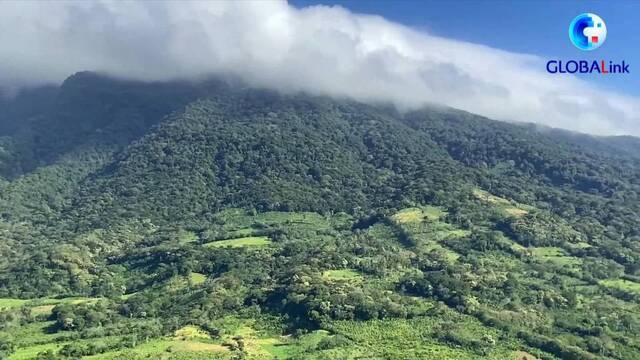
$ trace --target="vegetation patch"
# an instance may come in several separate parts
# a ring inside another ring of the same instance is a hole
[[[33,316],[42,315],[50,315],[53,309],[56,305],[41,305],[39,306],[35,306],[31,308],[31,313]]]
[[[514,207],[508,207],[504,208],[504,210],[507,214],[512,216],[519,217],[523,216],[529,213],[527,212],[529,211],[520,208]]]
[[[478,199],[489,203],[503,205],[509,205],[512,203],[508,200],[494,195],[484,190],[478,189],[474,189],[472,193]]]
[[[217,241],[212,242],[204,244],[205,247],[243,247],[266,246],[272,243],[268,237],[264,236],[250,236],[252,237],[247,237],[232,239]]]
[[[506,215],[516,217],[521,217],[529,213],[529,211],[533,209],[533,207],[522,204],[519,204],[515,202],[492,194],[486,191],[475,188],[472,193],[478,199],[482,201],[496,206],[502,210]]]
[[[5,308],[13,308],[20,307],[24,305],[30,301],[28,300],[19,299],[7,298],[0,298],[0,309]]]
[[[424,218],[424,214],[420,208],[409,208],[400,211],[392,216],[392,219],[396,222],[400,224],[404,224],[414,222],[421,222]]]
[[[502,360],[511,358],[513,351],[508,349],[512,344],[508,341],[503,342],[497,341],[498,335],[495,330],[483,326],[470,317],[456,316],[445,321],[428,317],[422,317],[410,320],[400,319],[374,320],[361,322],[347,321],[336,322],[333,328],[335,333],[347,336],[354,343],[348,342],[348,346],[341,347],[338,353],[346,358],[378,358],[401,359],[431,359],[442,360],[457,359],[464,360],[487,359]]]
[[[337,270],[328,270],[323,273],[323,277],[327,279],[334,280],[351,280],[362,279],[362,275],[358,272],[354,270],[350,269],[341,269]]]
[[[190,351],[199,352],[205,351],[218,352],[225,352],[229,351],[229,348],[219,344],[206,343],[190,341],[180,341],[179,343],[172,345],[172,349],[185,351],[190,352]]]
[[[214,80],[198,85],[124,82],[78,73],[47,98],[47,103],[32,109],[30,100],[9,107],[0,100],[0,114],[30,111],[9,121],[20,128],[1,132],[0,174],[0,298],[0,358],[34,358],[46,348],[55,352],[39,358],[150,359],[178,360],[221,359],[512,359],[518,350],[545,359],[640,359],[640,319],[638,287],[640,253],[634,237],[639,209],[640,142],[630,138],[595,138],[496,122],[451,110],[422,109],[402,115],[382,107],[315,97],[230,88]],[[73,293],[83,298],[60,298]]]
[[[448,238],[463,238],[467,237],[471,235],[471,231],[470,230],[460,229],[452,229],[448,230],[440,230],[436,232],[438,239],[440,240]]]
[[[601,285],[615,289],[627,292],[640,295],[640,283],[635,282],[624,279],[607,279],[599,281]]]
[[[199,327],[192,325],[188,325],[179,329],[174,332],[174,337],[179,340],[207,339],[210,339],[210,335]]]
[[[549,261],[559,265],[577,266],[582,263],[582,259],[575,257],[571,256],[567,256],[565,252],[562,248],[556,247],[530,247],[525,250],[534,257],[542,261]]]
[[[402,210],[391,216],[391,217],[396,223],[400,224],[419,223],[425,221],[436,221],[440,219],[445,213],[442,209],[434,206],[425,206],[421,207],[406,208]]]
[[[593,246],[586,242],[579,242],[575,243],[569,243],[569,246],[576,249],[588,249],[592,247]]]
[[[531,354],[527,352],[523,351],[516,351],[514,354],[514,360],[539,360],[538,358]]]
[[[460,258],[460,254],[459,254],[452,250],[447,248],[436,242],[430,242],[420,246],[426,251],[439,253],[443,257],[450,263],[453,263]]]
[[[47,344],[42,344],[25,347],[17,349],[7,360],[31,360],[36,359],[37,355],[42,352],[49,351],[56,351],[63,347],[66,343],[45,343]]]
[[[206,281],[207,277],[205,274],[203,274],[195,272],[191,272],[189,275],[189,279],[192,284],[194,285],[198,285],[203,283]]]
[[[198,239],[198,237],[195,232],[183,230],[178,233],[178,238],[179,242],[183,244],[196,242]]]

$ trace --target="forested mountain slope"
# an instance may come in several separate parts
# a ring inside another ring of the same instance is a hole
[[[631,359],[640,357],[640,162],[637,139],[628,137],[605,138],[495,121],[452,109],[428,108],[403,114],[389,107],[304,95],[284,95],[218,80],[204,82],[141,83],[117,80],[90,73],[77,73],[57,87],[28,90],[0,103],[0,310],[0,356],[18,359],[93,356],[100,358],[284,358],[583,359]]]

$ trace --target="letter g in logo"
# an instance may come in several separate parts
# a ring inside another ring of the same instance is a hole
[[[607,33],[605,22],[597,15],[592,13],[584,13],[577,16],[571,23],[569,29],[569,37],[573,44],[578,48],[586,51],[595,49],[601,46],[605,41]]]

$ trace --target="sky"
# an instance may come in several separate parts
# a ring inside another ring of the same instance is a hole
[[[438,2],[358,1],[322,4],[299,1],[166,1],[6,1],[0,1],[0,86],[6,93],[47,83],[59,83],[76,71],[97,71],[114,77],[144,81],[183,79],[199,80],[210,76],[229,75],[242,79],[250,86],[273,89],[286,93],[303,92],[374,103],[392,103],[403,111],[436,104],[450,106],[499,120],[529,122],[599,135],[640,135],[640,97],[634,65],[639,64],[638,49],[632,49],[635,31],[633,24],[640,3],[615,2],[613,6],[580,2]],[[555,58],[625,60],[630,64],[631,74],[604,77],[546,73],[545,62]],[[593,11],[605,19],[608,29],[606,44],[588,54],[575,48],[568,40],[568,24],[582,11]]]
[[[393,1],[375,0],[320,1],[294,0],[290,4],[300,7],[322,4],[342,6],[356,13],[376,14],[411,27],[444,37],[488,46],[513,52],[534,54],[547,59],[624,60],[636,66],[640,66],[640,47],[636,46],[640,32],[636,18],[640,12],[640,2],[636,0],[596,1],[576,0],[489,1],[399,0]],[[572,19],[579,14],[589,12],[599,15],[606,22],[608,34],[604,45],[594,51],[585,52],[573,46],[568,38],[568,27]],[[630,75],[620,76],[598,76],[586,75],[581,77],[606,88],[640,96],[640,67],[637,71],[632,71]]]

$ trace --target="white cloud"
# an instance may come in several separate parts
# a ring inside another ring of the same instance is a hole
[[[390,101],[402,108],[414,108],[431,103],[444,104],[497,119],[532,122],[597,134],[640,134],[640,99],[605,91],[577,78],[546,74],[544,60],[534,56],[514,53],[419,32],[376,16],[355,14],[339,7],[319,6],[297,9],[282,1],[134,2],[16,2],[2,1],[0,5],[0,85],[21,86],[60,81],[78,70],[101,71],[115,76],[143,80],[163,80],[179,78],[192,78],[225,73],[236,75],[253,85],[287,91],[305,91],[309,93],[348,97],[364,101]]]

